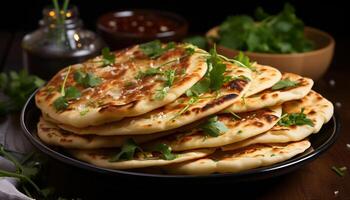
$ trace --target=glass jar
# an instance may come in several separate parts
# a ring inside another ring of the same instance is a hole
[[[79,17],[78,11],[76,7],[72,7],[65,13],[65,18],[60,24],[56,18],[57,14],[53,8],[45,8],[43,11],[43,19],[39,21],[40,28],[24,36],[22,43],[22,47],[24,51],[24,65],[28,70],[29,72],[37,75],[42,78],[47,80],[49,79],[62,68],[73,64],[81,62],[89,58],[99,55],[105,44],[101,38],[93,32],[82,28],[82,22]]]

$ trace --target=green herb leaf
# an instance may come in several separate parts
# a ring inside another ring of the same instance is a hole
[[[156,92],[154,98],[156,100],[163,100],[166,96],[168,92],[169,88],[170,87],[163,87],[163,88],[156,90]]]
[[[54,106],[57,111],[59,111],[67,109],[69,105],[67,99],[63,96],[61,96],[57,98],[53,103]]]
[[[63,96],[67,99],[65,100],[71,100],[79,98],[81,95],[80,91],[75,87],[71,86],[69,88],[68,86],[65,90],[65,96]]]
[[[271,89],[273,90],[277,90],[290,88],[293,87],[298,86],[299,83],[294,81],[291,81],[288,77],[287,79],[281,80],[274,85]]]
[[[338,173],[336,174],[342,177],[345,176],[347,169],[348,168],[344,166],[342,167],[331,166],[333,167],[331,169],[336,173]]]
[[[167,70],[164,72],[166,83],[165,81],[165,86],[169,86],[168,87],[172,86],[175,79],[176,70],[170,69],[171,70]]]
[[[128,139],[123,145],[121,148],[120,152],[117,155],[113,156],[109,159],[109,162],[115,162],[123,160],[130,160],[134,158],[134,153],[135,155],[136,150],[142,151],[143,150],[139,147],[138,146],[133,139]]]
[[[115,60],[116,58],[114,53],[111,53],[109,48],[106,47],[102,49],[102,63],[103,61],[102,67],[107,67],[105,66],[111,65],[115,63]]]
[[[257,70],[255,68],[250,61],[249,57],[244,54],[244,53],[240,51],[239,54],[234,57],[235,63],[242,67],[245,67],[251,69],[253,71]]]
[[[280,120],[279,120],[277,124],[281,126],[287,126],[298,125],[296,126],[305,125],[314,126],[314,124],[311,119],[307,118],[306,114],[303,113],[304,109],[303,110],[302,108],[300,113],[296,113],[286,114],[282,116]]]
[[[152,150],[152,151],[159,152],[162,154],[162,158],[165,160],[172,160],[176,159],[176,155],[172,153],[172,151],[171,147],[166,144],[162,143],[161,144],[157,144]]]
[[[102,83],[102,79],[91,73],[85,73],[80,71],[76,71],[74,74],[74,80],[79,84],[86,88],[91,87],[95,87],[101,84]]]
[[[193,96],[199,96],[201,94],[208,92],[210,89],[210,79],[209,77],[205,77],[203,78],[189,89],[189,90],[186,91],[186,95],[190,97]]]
[[[160,69],[159,67],[155,68],[149,68],[145,71],[144,72],[140,71],[139,71],[137,76],[134,78],[138,79],[141,79],[148,76],[151,76],[159,74],[163,74]]]
[[[175,43],[173,42],[168,43],[163,49],[162,44],[159,40],[155,40],[150,42],[142,44],[139,46],[142,52],[146,55],[152,59],[158,58],[159,57],[164,53],[167,51],[176,47]]]
[[[207,45],[207,42],[205,37],[201,36],[193,36],[191,37],[186,38],[182,41],[184,42],[192,44],[202,49],[205,49]]]
[[[38,87],[42,86],[45,82],[37,76],[29,75],[26,70],[21,70],[19,73],[12,71],[8,74],[4,73],[0,73],[0,92],[2,92],[6,98],[0,99],[0,116],[5,115],[12,112],[16,112],[22,109],[23,105],[24,105],[28,98]]]
[[[208,120],[200,125],[199,126],[200,129],[207,135],[213,137],[217,137],[221,134],[226,132],[228,129],[222,122],[218,121],[218,117],[216,116],[209,118]]]

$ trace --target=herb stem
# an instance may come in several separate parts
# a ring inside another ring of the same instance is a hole
[[[3,146],[1,144],[0,150],[0,154],[2,154],[5,158],[9,160],[15,165],[17,173],[18,172],[22,172],[23,170],[22,166],[20,164],[13,156],[6,152]]]
[[[22,180],[26,181],[32,185],[35,189],[36,191],[40,193],[40,188],[28,177],[24,175],[11,172],[5,171],[0,169],[0,176],[7,177],[11,177],[18,178]]]
[[[68,70],[63,82],[61,89],[61,95],[64,96],[65,96],[65,85],[69,74],[71,69],[71,66],[69,66]]]
[[[68,8],[69,0],[65,0],[63,6],[63,12],[62,21],[64,21],[66,17],[66,13]]]

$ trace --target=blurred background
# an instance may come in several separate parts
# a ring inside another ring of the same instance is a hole
[[[346,38],[348,34],[347,32],[349,21],[349,11],[345,1],[337,0],[333,1],[295,0],[286,1],[276,0],[247,0],[241,1],[233,0],[229,1],[225,0],[206,1],[172,0],[129,0],[125,1],[107,0],[92,1],[84,0],[71,0],[71,4],[78,6],[82,20],[87,28],[94,30],[96,29],[96,21],[99,16],[109,11],[113,11],[118,9],[145,8],[173,11],[185,17],[189,22],[190,33],[204,33],[210,28],[222,22],[228,15],[245,14],[253,14],[256,7],[261,6],[271,13],[277,13],[282,9],[285,2],[290,2],[296,9],[297,15],[304,21],[306,25],[316,27],[332,34],[336,39],[341,38]],[[28,31],[33,30],[38,27],[38,22],[42,16],[42,10],[44,6],[51,5],[51,0],[11,0],[11,1],[1,1],[0,24],[0,31],[16,31],[21,30]]]

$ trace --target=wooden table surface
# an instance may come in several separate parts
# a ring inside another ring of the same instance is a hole
[[[96,178],[98,175],[88,172],[84,170],[71,167],[56,161],[50,161],[50,172],[49,179],[53,185],[57,188],[58,193],[65,195],[72,195],[72,197],[81,197],[84,199],[95,199],[102,196],[112,195],[116,199],[129,189],[133,189],[134,192],[128,194],[133,196],[138,195],[144,196],[157,194],[157,190],[166,191],[173,197],[191,191],[201,194],[211,194],[221,198],[225,194],[230,194],[230,200],[243,194],[245,198],[238,199],[264,199],[268,200],[275,199],[286,199],[290,200],[299,199],[350,199],[350,174],[340,177],[330,169],[333,166],[347,166],[350,170],[350,149],[346,145],[350,143],[350,69],[347,51],[350,44],[350,39],[337,40],[334,59],[330,68],[326,75],[320,80],[315,83],[314,89],[333,102],[336,110],[339,114],[341,119],[341,135],[333,146],[316,160],[306,165],[295,171],[285,175],[262,181],[237,184],[223,183],[199,184],[190,184],[184,183],[173,185],[162,184],[162,187],[155,182],[145,183],[138,183],[132,180],[115,178],[115,183],[108,182],[101,178]],[[22,68],[22,51],[19,45],[24,33],[16,33],[0,32],[0,66],[2,71],[17,70]]]

